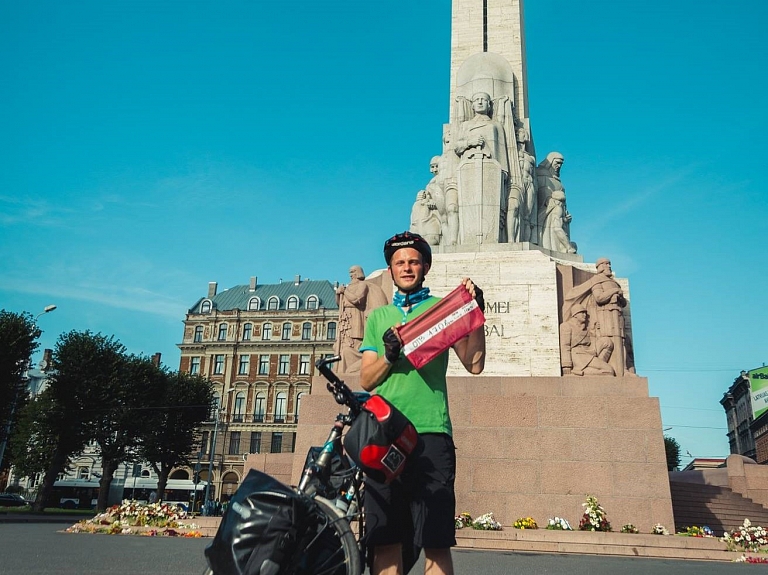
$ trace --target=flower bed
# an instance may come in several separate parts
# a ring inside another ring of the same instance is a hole
[[[196,531],[197,525],[183,522],[188,517],[186,512],[179,507],[161,502],[146,504],[125,500],[119,505],[112,506],[103,513],[97,515],[90,519],[80,521],[65,531],[72,533],[136,534],[148,536],[168,536],[201,537],[200,531]]]

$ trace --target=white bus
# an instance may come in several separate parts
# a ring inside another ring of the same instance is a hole
[[[87,509],[96,507],[99,490],[99,479],[68,479],[55,482],[51,495],[46,503],[46,507],[59,507],[67,509]],[[157,490],[158,482],[156,478],[140,477],[130,477],[125,479],[114,479],[110,490],[112,494],[110,505],[117,503],[125,499],[133,499],[145,503],[149,501],[152,492]],[[163,497],[157,496],[158,500],[178,505],[187,511],[192,501],[195,490],[197,491],[196,499],[199,503],[204,497],[206,482],[202,481],[195,486],[192,480],[168,479]]]

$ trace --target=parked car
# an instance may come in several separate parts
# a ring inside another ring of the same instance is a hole
[[[19,507],[31,504],[21,496],[17,494],[13,493],[0,493],[0,507]]]

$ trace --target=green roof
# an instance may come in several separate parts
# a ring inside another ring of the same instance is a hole
[[[301,280],[297,285],[295,281],[285,281],[278,284],[257,285],[253,292],[248,285],[238,285],[220,292],[211,299],[214,308],[220,311],[227,311],[236,309],[248,310],[249,301],[254,297],[261,299],[260,310],[266,310],[269,298],[276,296],[279,300],[279,310],[286,310],[288,299],[292,296],[299,297],[298,310],[305,310],[307,301],[310,296],[316,296],[319,300],[317,308],[338,309],[334,286],[327,280]],[[209,298],[201,298],[189,309],[189,313],[199,313],[200,303]]]

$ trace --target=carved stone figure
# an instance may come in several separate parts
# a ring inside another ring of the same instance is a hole
[[[459,226],[459,214],[458,185],[456,177],[456,167],[459,159],[454,152],[451,141],[450,125],[444,130],[443,145],[443,154],[439,157],[436,178],[443,193],[444,203],[443,212],[441,216],[442,229],[441,244],[450,246],[457,245]]]
[[[521,187],[520,202],[521,206],[520,231],[520,241],[530,242],[535,244],[539,241],[537,229],[538,225],[538,208],[535,173],[536,169],[535,157],[526,150],[530,137],[527,130],[520,128],[517,133],[518,153],[518,158],[521,174]]]
[[[553,192],[560,191],[565,197],[565,190],[560,178],[560,171],[564,161],[563,155],[558,152],[550,152],[536,169],[538,214],[539,234],[539,245],[545,247],[542,242],[542,238],[544,233],[543,226],[545,219],[543,216]],[[568,238],[570,238],[570,230],[569,228],[570,216],[567,211],[567,206],[564,199],[563,208],[565,212],[565,216],[563,226],[563,230]]]
[[[363,337],[366,320],[369,313],[374,309],[388,303],[386,296],[379,286],[370,282],[366,282],[363,270],[359,265],[353,265],[349,269],[350,283],[346,286],[340,286],[336,291],[336,296],[339,307],[339,322],[334,352],[341,357],[339,368],[339,373],[354,373],[359,371],[362,354],[359,350]]]
[[[416,200],[412,208],[410,230],[423,236],[426,241],[431,245],[437,245],[440,243],[441,227],[441,221],[435,201],[429,193],[425,190],[421,190],[417,194]]]
[[[561,362],[563,375],[571,374],[580,376],[585,375],[615,375],[614,369],[607,363],[615,346],[609,338],[596,338],[590,333],[588,312],[582,305],[577,304],[571,307],[570,316],[560,326],[560,340]]]
[[[542,232],[541,234],[540,245],[545,248],[556,252],[567,253],[576,253],[576,246],[570,240],[565,230],[566,226],[571,220],[571,216],[565,209],[565,194],[561,191],[557,190],[552,193],[543,212],[540,215],[540,219]]]
[[[459,124],[454,149],[460,160],[458,168],[458,180],[460,196],[459,213],[459,243],[464,244],[496,243],[506,241],[506,214],[510,168],[505,129],[502,123],[492,118],[492,104],[490,95],[484,92],[476,92],[471,99],[471,118]]]
[[[620,284],[614,279],[610,260],[606,258],[599,258],[596,263],[597,273],[591,279],[584,283],[573,287],[565,296],[565,308],[570,309],[575,305],[580,304],[584,305],[593,321],[594,332],[598,337],[610,339],[613,345],[613,349],[609,362],[617,376],[623,376],[626,372],[634,374],[634,363],[631,342],[626,336],[623,309],[627,304]]]

